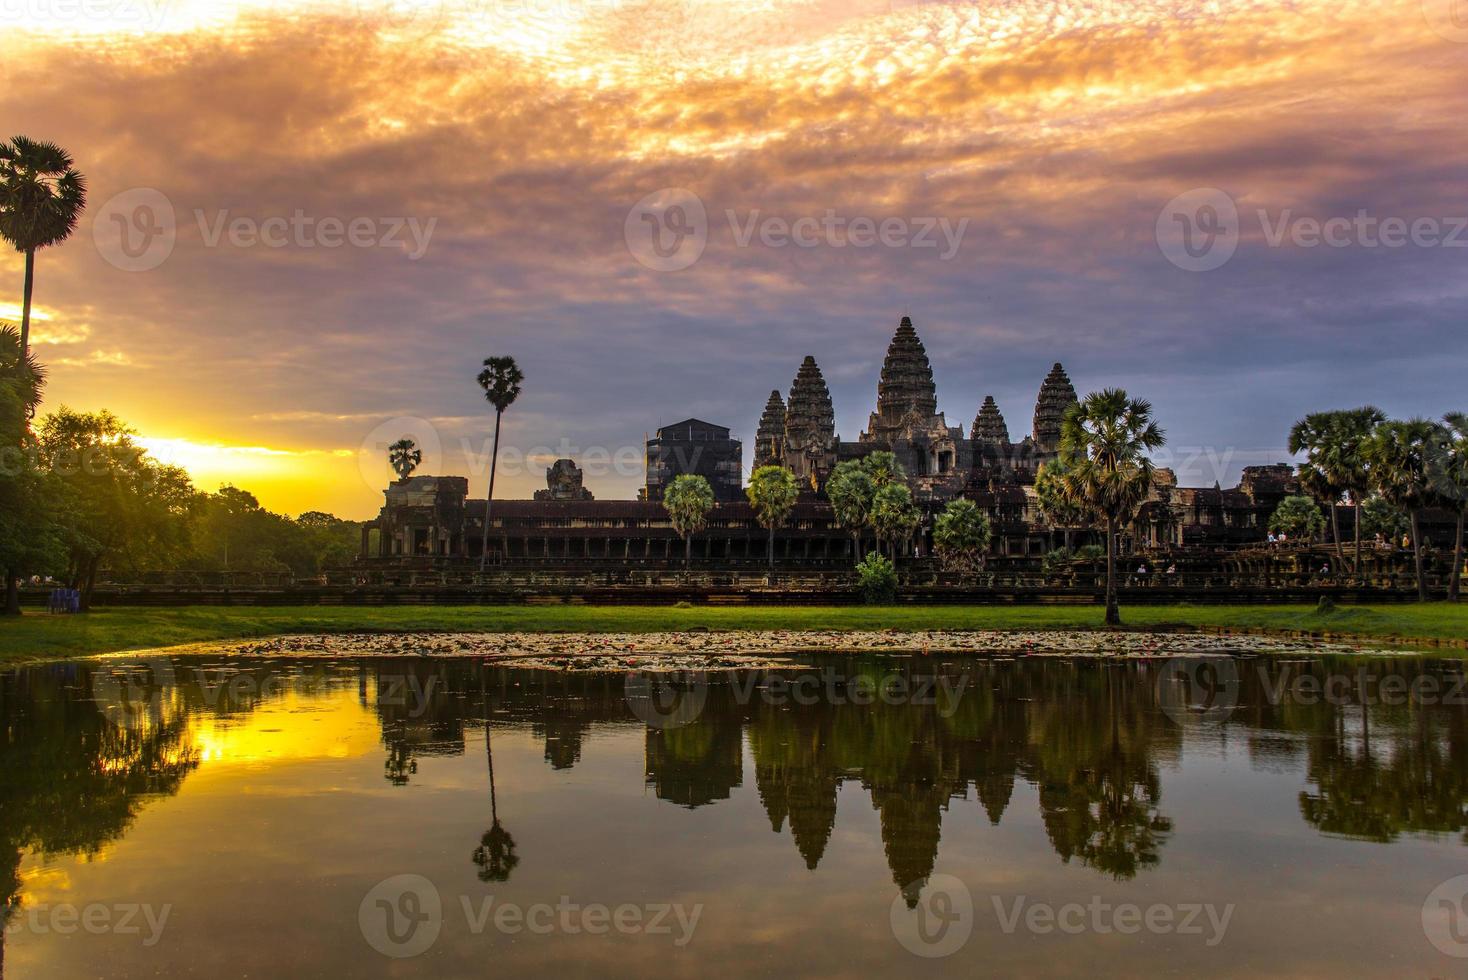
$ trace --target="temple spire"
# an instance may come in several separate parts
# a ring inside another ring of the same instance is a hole
[[[878,388],[877,414],[884,424],[895,425],[908,415],[914,413],[925,420],[937,414],[936,390],[931,366],[923,345],[909,317],[903,316],[890,344],[881,372]]]
[[[970,433],[970,440],[996,444],[1009,444],[1010,438],[1006,423],[992,395],[986,395],[981,408],[975,418]]]
[[[769,465],[779,465],[783,464],[786,417],[785,404],[778,390],[772,390],[759,422],[755,441],[754,460],[754,468]]]
[[[1056,362],[1042,384],[1037,400],[1034,416],[1033,436],[1037,447],[1042,453],[1056,453],[1060,449],[1061,425],[1066,411],[1070,405],[1078,401],[1076,393],[1061,364]]]

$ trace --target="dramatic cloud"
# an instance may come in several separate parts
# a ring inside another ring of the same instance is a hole
[[[1454,30],[1453,0],[886,3],[825,0],[465,0],[222,8],[204,0],[96,0],[92,6],[37,2],[22,30],[6,32],[0,114],[12,130],[68,145],[93,184],[89,214],[71,242],[40,257],[38,352],[53,368],[48,403],[111,408],[192,467],[201,480],[237,479],[275,506],[364,516],[378,505],[383,466],[355,457],[394,418],[438,441],[437,466],[483,485],[488,411],[472,379],[483,356],[513,353],[529,376],[522,399],[506,417],[507,493],[529,494],[556,453],[601,450],[611,462],[587,470],[599,497],[631,496],[644,433],[691,414],[730,425],[750,444],[768,391],[787,388],[803,354],[815,354],[832,385],[842,436],[854,439],[875,399],[876,371],[898,317],[911,313],[929,350],[950,424],[966,425],[989,392],[1021,435],[1050,362],[1061,359],[1081,390],[1117,383],[1153,399],[1176,447],[1186,483],[1233,479],[1242,464],[1281,459],[1284,431],[1303,411],[1371,400],[1399,414],[1461,410],[1468,233],[1454,222],[1468,216],[1468,29]],[[702,256],[677,272],[646,267],[625,239],[633,205],[667,187],[695,194],[707,216]],[[1180,269],[1157,245],[1169,201],[1207,187],[1238,211],[1236,252],[1211,271]],[[1,314],[19,297],[19,260],[0,259]],[[1391,247],[1386,218],[1402,222],[1411,240]],[[860,221],[887,232],[863,246]],[[787,241],[798,221],[814,238]]]

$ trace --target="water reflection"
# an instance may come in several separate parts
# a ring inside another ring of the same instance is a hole
[[[585,766],[583,750],[603,733],[642,732],[645,786],[659,801],[690,810],[728,805],[750,782],[772,831],[787,834],[802,866],[816,872],[828,857],[843,791],[858,788],[877,815],[881,848],[891,881],[912,906],[938,862],[947,814],[998,826],[1011,817],[1022,785],[1056,858],[1119,882],[1161,866],[1178,831],[1165,791],[1169,771],[1184,769],[1187,752],[1241,752],[1255,772],[1297,774],[1303,824],[1323,834],[1387,843],[1408,835],[1468,835],[1468,717],[1458,662],[1414,659],[1281,661],[1250,657],[1231,662],[1226,715],[1203,725],[1178,716],[1161,662],[1049,659],[962,661],[892,658],[828,659],[805,671],[701,676],[680,681],[698,687],[698,709],[672,724],[649,724],[628,703],[626,677],[493,668],[458,660],[210,664],[195,660],[107,666],[54,665],[0,674],[0,894],[8,918],[20,903],[22,855],[93,855],[125,835],[142,809],[177,793],[190,774],[217,763],[341,752],[361,724],[377,734],[385,781],[396,790],[413,788],[425,759],[463,757],[484,741],[483,824],[464,828],[464,855],[480,881],[499,883],[555,865],[555,853],[520,854],[512,829],[514,804],[495,783],[496,733],[527,732],[542,744],[545,772],[568,773]],[[1407,697],[1385,696],[1398,680]]]

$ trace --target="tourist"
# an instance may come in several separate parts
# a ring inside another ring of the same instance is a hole
[[[1268,545],[1271,547],[1277,547],[1278,543],[1278,539],[1276,535],[1272,530],[1268,534]]]

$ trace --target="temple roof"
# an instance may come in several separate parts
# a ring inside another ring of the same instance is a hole
[[[772,390],[759,422],[755,443],[755,467],[780,462],[786,422],[786,413],[785,404],[778,390]]]
[[[936,389],[929,359],[909,317],[904,316],[889,346],[879,379],[877,413],[885,424],[895,424],[910,413],[926,418],[937,414]]]
[[[833,404],[826,383],[814,358],[807,355],[801,365],[791,388],[786,409],[785,422],[786,440],[793,445],[800,445],[799,436],[813,433],[829,438],[834,436],[835,428]]]
[[[1006,423],[992,395],[986,395],[982,406],[975,418],[971,429],[970,440],[1001,444],[1009,444],[1010,438]]]
[[[1042,451],[1053,452],[1059,447],[1062,421],[1067,408],[1078,400],[1074,389],[1061,364],[1056,362],[1042,384],[1037,400],[1034,416],[1034,439]]]

